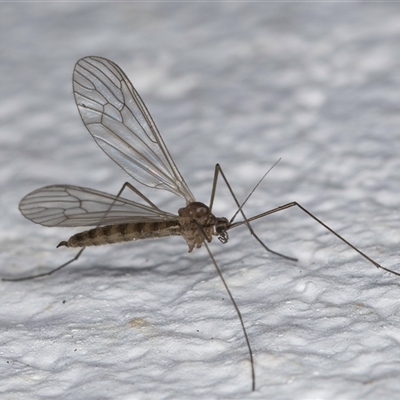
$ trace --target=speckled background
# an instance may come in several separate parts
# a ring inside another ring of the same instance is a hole
[[[249,216],[295,199],[382,265],[399,271],[400,133],[400,4],[322,3],[163,3],[15,3],[1,5],[0,120],[1,275],[8,277],[43,272],[74,256],[74,250],[54,248],[76,230],[43,228],[22,218],[17,204],[27,192],[48,184],[69,183],[115,193],[129,177],[101,152],[83,126],[73,101],[71,79],[74,63],[84,55],[99,55],[112,59],[124,69],[147,104],[181,172],[199,201],[208,202],[215,162],[220,162],[239,198],[244,199],[265,171],[282,158],[245,206]],[[125,399],[227,398],[368,399],[396,397],[400,389],[400,278],[378,270],[300,211],[293,209],[258,221],[253,227],[272,249],[300,258],[297,264],[266,253],[243,227],[231,232],[229,244],[212,243],[211,247],[242,312],[254,352],[257,391],[252,394],[247,350],[236,314],[204,249],[189,254],[182,238],[169,238],[87,250],[77,263],[48,278],[17,283],[0,282],[0,391],[2,398]],[[182,201],[158,190],[143,190],[162,209],[175,213]],[[215,213],[230,217],[237,209],[223,186],[219,187]]]

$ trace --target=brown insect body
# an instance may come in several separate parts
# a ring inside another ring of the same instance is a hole
[[[210,244],[213,236],[218,236],[219,240],[225,243],[227,242],[228,238],[226,231],[230,225],[229,221],[225,218],[217,218],[211,213],[209,207],[200,202],[192,202],[185,207],[178,210],[179,219],[178,220],[181,228],[180,235],[187,241],[190,253],[195,247],[199,249],[206,239]]]
[[[180,209],[176,220],[117,224],[97,227],[74,235],[67,241],[61,241],[57,247],[63,246],[70,247],[81,247],[94,246],[151,238],[180,235],[186,240],[190,253],[195,247],[199,249],[206,239],[210,243],[213,236],[218,236],[221,241],[226,242],[228,238],[226,231],[230,225],[229,221],[225,218],[216,218],[210,211],[209,207],[202,203],[198,202],[192,202],[185,207]]]
[[[112,225],[102,226],[78,233],[70,237],[67,241],[61,241],[57,247],[65,246],[68,247],[79,247],[96,246],[116,243],[148,238],[170,236],[175,235],[179,235],[180,226],[178,220],[172,221],[148,222],[116,224]]]

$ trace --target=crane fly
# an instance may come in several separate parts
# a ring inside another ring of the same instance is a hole
[[[116,196],[88,188],[68,185],[55,185],[43,187],[28,194],[20,202],[19,209],[24,216],[33,222],[50,227],[67,227],[90,226],[94,228],[76,234],[57,246],[76,247],[81,248],[74,258],[49,272],[26,277],[2,280],[15,281],[30,279],[49,275],[78,259],[86,247],[135,240],[175,235],[182,236],[187,243],[189,252],[204,245],[231,300],[239,319],[249,354],[252,390],[255,391],[255,374],[252,350],[240,311],[208,246],[214,235],[224,244],[228,241],[228,231],[241,225],[246,225],[254,237],[266,250],[292,260],[296,259],[274,252],[265,245],[255,233],[250,223],[257,219],[296,206],[377,267],[399,276],[400,274],[380,265],[342,237],[298,203],[292,202],[249,218],[243,212],[244,205],[265,176],[265,174],[242,204],[238,202],[220,166],[216,164],[210,202],[210,206],[197,202],[175,164],[146,106],[126,75],[114,62],[101,57],[89,56],[81,59],[76,63],[73,74],[73,91],[76,104],[82,120],[92,137],[104,152],[134,179],[147,187],[166,190],[186,201],[186,206],[179,209],[177,215],[162,211],[134,186],[126,182]],[[221,175],[239,209],[231,219],[213,216],[212,210],[217,182]],[[121,197],[122,192],[127,188],[132,189],[146,204],[139,203]],[[233,222],[239,213],[243,216],[243,221]]]

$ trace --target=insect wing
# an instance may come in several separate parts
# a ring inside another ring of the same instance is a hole
[[[65,185],[54,185],[41,188],[30,193],[23,198],[20,203],[19,208],[22,214],[28,219],[35,223],[51,227],[57,226],[62,227],[92,226],[123,223],[146,222],[165,220],[174,220],[178,216],[145,205],[106,193],[87,188]]]
[[[91,56],[83,58],[76,63],[73,75],[73,89],[76,103],[83,122],[97,143],[108,156],[137,181],[149,187],[167,190],[185,199],[187,203],[195,201],[194,197],[173,161],[157,128],[151,116],[139,95],[123,71],[113,62],[103,58]]]

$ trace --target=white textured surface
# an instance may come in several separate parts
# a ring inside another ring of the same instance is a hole
[[[1,276],[12,276],[42,272],[67,260],[75,252],[54,246],[75,231],[44,228],[23,219],[17,208],[19,200],[31,190],[53,183],[76,184],[116,193],[127,177],[95,144],[80,121],[71,93],[71,76],[74,63],[82,56],[94,54],[112,59],[124,69],[146,102],[176,162],[198,200],[208,202],[214,164],[220,161],[239,197],[243,199],[257,180],[279,157],[283,158],[250,200],[245,212],[251,215],[295,199],[384,266],[399,270],[400,96],[400,8],[399,4],[274,4],[141,4],[14,3],[1,6],[0,119],[1,160]],[[189,255],[180,237],[87,250],[78,263],[48,278],[17,283],[0,282],[0,394],[6,399],[43,398],[95,399],[255,398],[350,399],[394,398],[400,390],[400,278],[380,272],[298,210],[290,210],[258,222],[254,227],[271,248],[300,258],[297,264],[267,254],[242,228],[232,231],[229,244],[212,243],[212,248],[243,314],[254,352],[258,391],[251,394],[247,351],[236,315],[204,249]],[[183,204],[158,191],[145,191],[156,203],[172,212]],[[236,207],[222,188],[215,213],[231,216]]]

